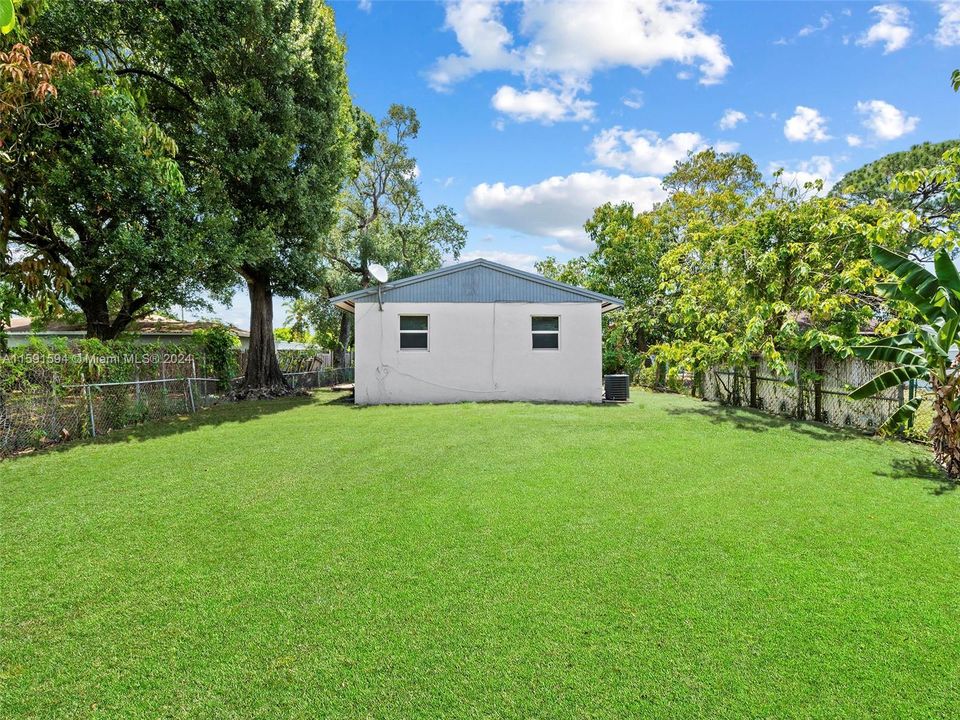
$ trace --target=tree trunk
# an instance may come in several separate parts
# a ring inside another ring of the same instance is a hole
[[[335,366],[343,368],[347,366],[346,354],[347,354],[352,332],[352,319],[347,312],[341,310],[339,331],[338,338],[338,342],[336,350]]]
[[[86,327],[86,337],[102,340],[112,339],[117,335],[112,330],[107,297],[102,294],[86,298],[78,304],[85,317]]]
[[[258,274],[246,274],[251,308],[250,333],[250,341],[246,368],[241,395],[257,394],[263,396],[284,395],[290,391],[281,371],[276,352],[273,330],[273,316],[272,293],[269,276]]]
[[[125,299],[114,317],[111,319],[109,303],[110,292],[104,290],[96,294],[77,299],[77,303],[85,317],[87,338],[95,338],[101,340],[113,340],[126,331],[135,318],[147,307],[148,302],[146,298],[142,297],[135,300]]]
[[[943,386],[935,378],[933,382],[934,398],[934,414],[930,432],[935,460],[944,470],[949,477],[954,479],[960,478],[960,412],[955,412],[950,409],[950,405],[955,389],[949,385]]]

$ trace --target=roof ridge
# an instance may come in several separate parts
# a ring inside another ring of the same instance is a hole
[[[539,274],[512,267],[483,257],[479,257],[466,261],[455,263],[416,275],[383,284],[384,289],[403,287],[447,274],[458,272],[477,266],[486,266],[491,269],[545,285],[604,302],[613,303],[622,306],[624,302],[618,298],[600,293],[578,286],[551,279]],[[356,298],[374,294],[377,290],[376,284],[336,296],[328,300],[332,305]]]

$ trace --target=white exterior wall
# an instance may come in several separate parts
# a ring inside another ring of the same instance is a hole
[[[601,319],[600,302],[542,304],[520,303],[385,303],[381,312],[376,302],[355,305],[355,400],[357,404],[412,403],[513,400],[597,403],[602,399]],[[399,350],[399,316],[406,314],[429,315],[429,350]],[[543,315],[560,317],[560,350],[532,350],[531,317]]]

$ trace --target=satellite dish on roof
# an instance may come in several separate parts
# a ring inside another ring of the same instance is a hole
[[[368,270],[371,276],[380,283],[385,283],[388,279],[388,271],[384,266],[375,263],[368,266]]]

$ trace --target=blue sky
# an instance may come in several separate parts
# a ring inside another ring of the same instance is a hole
[[[379,117],[393,101],[415,107],[423,125],[413,147],[425,202],[453,206],[469,230],[465,258],[484,256],[526,269],[548,254],[566,259],[590,250],[581,227],[595,204],[627,199],[644,209],[663,196],[658,179],[690,150],[710,145],[749,153],[766,173],[783,166],[790,181],[823,177],[828,184],[865,162],[922,141],[957,137],[960,97],[949,86],[950,70],[960,66],[960,4],[771,2],[661,3],[650,0],[527,2],[334,2],[338,26],[347,41],[349,82],[356,103]],[[218,308],[219,316],[246,328],[246,300],[239,295],[232,308]],[[285,317],[278,301],[277,324]]]

